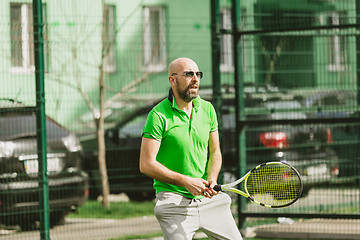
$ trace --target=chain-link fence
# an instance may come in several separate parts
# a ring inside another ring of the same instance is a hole
[[[359,218],[359,125],[358,106],[359,102],[358,61],[358,1],[259,1],[252,3],[245,1],[234,1],[232,11],[233,16],[232,26],[223,29],[223,34],[234,37],[235,65],[235,87],[237,130],[239,148],[237,154],[239,161],[238,168],[233,172],[243,174],[257,164],[267,161],[286,161],[298,169],[302,176],[304,187],[303,195],[294,206],[276,211],[261,208],[240,199],[238,213],[242,221],[247,217],[280,217],[284,215],[297,218],[319,217],[324,218]]]
[[[161,233],[151,211],[154,195],[152,180],[139,172],[138,165],[141,132],[148,112],[156,103],[166,97],[170,86],[167,81],[167,65],[172,59],[185,56],[194,59],[204,73],[200,94],[203,99],[213,100],[222,122],[223,181],[229,181],[242,175],[256,164],[267,161],[287,161],[300,171],[305,185],[303,196],[293,206],[279,210],[260,208],[244,199],[234,202],[234,215],[242,227],[249,226],[255,218],[284,216],[296,218],[360,218],[359,178],[360,174],[359,142],[358,23],[359,0],[331,1],[284,0],[248,1],[192,1],[138,0],[134,1],[68,0],[17,1],[5,0],[0,3],[1,14],[0,19],[0,72],[2,84],[0,91],[0,206],[1,239],[39,239],[39,229],[43,238],[48,230],[53,239],[107,239],[125,235],[137,235],[145,233]],[[39,121],[42,106],[46,106],[46,115],[42,123],[46,128],[46,150],[38,150],[41,125]],[[104,170],[100,165],[105,158],[110,198],[106,200],[100,198],[106,185],[100,180]],[[128,204],[111,203],[108,211],[101,205],[115,198]],[[45,165],[48,171],[39,171],[45,164],[37,159],[41,156],[47,155]],[[42,226],[38,220],[48,217],[50,226]],[[45,85],[42,91],[35,83],[40,84],[42,75]],[[110,214],[117,211],[114,206],[125,216],[114,216]],[[50,203],[45,209],[40,205],[44,199]],[[42,194],[42,186],[48,186],[48,190]],[[42,11],[42,21],[35,15]],[[39,68],[39,55],[44,64]],[[73,214],[80,207],[86,210]],[[97,213],[106,211],[109,217]],[[34,9],[35,3],[43,7]]]

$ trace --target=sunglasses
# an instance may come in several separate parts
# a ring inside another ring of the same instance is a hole
[[[185,76],[187,78],[193,78],[195,73],[196,75],[199,79],[202,79],[203,75],[203,72],[198,71],[200,72],[189,71],[185,71],[183,75],[181,76]],[[177,75],[177,73],[176,73],[174,73],[170,76]]]

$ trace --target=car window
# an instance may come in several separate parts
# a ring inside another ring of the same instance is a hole
[[[264,106],[272,112],[270,115],[272,120],[273,119],[305,119],[307,115],[303,112],[297,111],[295,110],[298,109],[302,106],[301,105],[298,101],[271,101],[265,103]],[[276,110],[281,110],[281,109],[285,111],[278,111]]]
[[[34,113],[18,113],[16,114],[2,115],[0,118],[0,138],[3,140],[12,140],[18,138],[32,137],[36,136],[36,117]],[[55,122],[47,118],[46,125],[47,131],[47,137],[50,139],[62,137],[68,135],[68,132]]]
[[[337,95],[333,95],[335,96],[327,96],[322,99],[322,105],[325,106],[339,105],[343,105],[345,104],[344,100],[341,96]]]
[[[356,95],[352,92],[344,92],[338,91],[340,92],[324,93],[316,93],[312,94],[307,97],[303,96],[305,106],[310,107],[314,106],[318,107],[325,106],[356,106]]]
[[[293,100],[277,100],[275,101],[259,101],[257,105],[253,105],[258,108],[258,113],[247,114],[247,119],[275,119],[273,120],[282,119],[306,119],[306,115],[303,111],[295,110],[301,108],[300,102]],[[222,114],[223,128],[226,129],[236,128],[235,111],[235,106],[223,106],[222,110]]]
[[[235,114],[233,113],[229,113],[227,114],[223,114],[222,119],[223,123],[222,121],[223,127],[225,129],[231,129],[231,128],[235,129],[236,125],[235,118]]]
[[[118,130],[118,135],[119,139],[126,137],[140,137],[142,133],[142,130],[145,124],[147,116],[147,114],[143,114],[136,117],[127,123]]]

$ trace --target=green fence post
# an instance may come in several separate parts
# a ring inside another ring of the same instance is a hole
[[[211,36],[212,58],[212,98],[215,110],[216,110],[217,114],[219,130],[220,144],[222,141],[222,96],[221,87],[220,64],[220,40],[219,25],[220,21],[219,0],[211,0],[211,7],[210,11],[211,21]],[[223,173],[222,169],[218,179],[219,183],[223,183]]]
[[[357,34],[356,36],[356,55],[357,83],[357,87],[356,85],[357,91],[357,106],[360,106],[360,73],[359,69],[360,65],[360,56],[359,52],[360,48],[360,38]],[[360,15],[360,0],[356,0],[356,24],[360,24],[359,13]],[[351,166],[358,170],[359,171],[354,173],[357,174],[358,174],[356,183],[358,184],[358,188],[360,191],[360,182],[359,184],[360,178],[360,171],[357,165],[360,164],[359,162],[356,163]],[[358,109],[356,112],[356,117],[360,117],[360,113]],[[358,128],[358,136],[360,136],[360,131]],[[358,203],[360,209],[360,200]],[[359,159],[359,156],[357,156],[357,159]],[[356,29],[359,30],[359,28]]]
[[[233,46],[234,52],[234,79],[236,94],[235,93],[236,125],[236,131],[237,135],[236,142],[237,149],[236,152],[239,163],[239,177],[245,175],[246,171],[246,159],[245,128],[246,126],[241,125],[240,120],[245,120],[245,112],[243,95],[244,89],[243,84],[242,73],[241,50],[239,48],[239,44],[241,41],[241,35],[238,34],[238,17],[240,17],[240,1],[234,0],[232,2],[232,12],[231,16],[232,26]],[[242,213],[245,211],[246,205],[246,199],[238,195],[238,210],[239,228],[241,229],[244,225],[246,220]]]
[[[50,239],[49,231],[50,227],[49,218],[49,191],[47,171],[47,157],[46,128],[45,103],[44,71],[43,30],[42,0],[33,0],[34,43],[35,74],[36,80],[36,113],[37,135],[38,166],[39,168],[38,176],[40,195],[39,207],[40,213],[40,236],[42,240],[46,240]]]

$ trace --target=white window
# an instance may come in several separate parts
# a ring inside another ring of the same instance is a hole
[[[17,72],[33,72],[35,68],[34,65],[34,49],[33,26],[33,19],[32,6],[33,5],[29,4],[14,3],[10,5],[11,32],[11,63],[12,71]],[[44,28],[43,36],[46,40],[46,33]],[[44,44],[44,50],[46,47],[45,42]],[[43,14],[45,9],[43,7]],[[45,22],[44,16],[43,21]]]
[[[233,40],[232,35],[228,34],[223,34],[220,43],[220,70],[223,72],[230,72],[234,71],[233,58]],[[222,9],[220,12],[221,28],[225,30],[231,30],[232,26],[231,25],[231,13],[230,9]]]
[[[329,37],[328,39],[329,47],[328,46],[329,54],[329,70],[332,71],[346,71],[348,67],[347,55],[346,48],[346,40],[344,36],[341,36],[341,32],[338,28],[334,30],[334,35]],[[344,17],[343,15],[338,13],[339,12],[333,12],[329,14],[328,19],[328,24],[331,25],[339,25],[344,24]]]
[[[105,14],[104,18],[105,22],[104,28],[105,26],[105,50],[104,48],[105,54],[104,65],[103,67],[104,71],[109,73],[117,71],[116,70],[116,50],[115,45],[116,41],[115,10],[115,6],[111,5],[106,5],[105,8]]]
[[[158,72],[166,70],[166,48],[165,15],[165,11],[163,7],[144,7],[143,10],[143,66],[145,71],[152,72]]]

